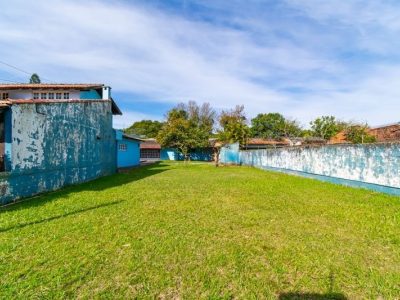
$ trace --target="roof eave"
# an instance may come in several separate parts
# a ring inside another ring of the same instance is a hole
[[[111,106],[112,112],[112,114],[115,115],[122,115],[122,112],[116,103],[111,96],[111,100],[112,108]]]

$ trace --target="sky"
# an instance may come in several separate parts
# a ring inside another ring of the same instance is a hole
[[[167,110],[180,102],[195,101],[199,103],[208,102],[219,111],[243,104],[249,119],[260,113],[278,112],[307,126],[311,120],[322,115],[334,115],[343,120],[366,122],[372,126],[400,121],[400,0],[345,0],[249,0],[245,1],[199,0],[118,1],[94,0],[83,1],[69,0],[36,1],[0,0],[0,62],[0,82],[27,82],[30,76],[3,63],[15,66],[29,73],[37,72],[44,82],[71,83],[103,83],[112,87],[112,94],[124,114],[114,119],[115,128],[124,128],[141,119],[163,120]]]

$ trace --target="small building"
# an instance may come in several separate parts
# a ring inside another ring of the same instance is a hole
[[[119,130],[116,131],[117,149],[117,168],[127,168],[136,166],[140,165],[140,145],[143,140],[133,135],[126,134]]]
[[[161,147],[159,143],[154,139],[146,139],[141,143],[140,144],[140,160],[143,161],[159,161],[161,158]]]
[[[20,198],[30,196],[47,191],[55,190],[64,186],[78,183],[114,173],[117,166],[115,132],[112,127],[113,115],[121,113],[111,96],[111,88],[102,84],[0,84],[0,204],[4,204]]]

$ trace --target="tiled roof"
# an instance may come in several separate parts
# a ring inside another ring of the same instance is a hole
[[[149,140],[145,140],[141,143],[140,144],[140,149],[161,149],[161,147],[159,143],[154,139],[147,139]]]
[[[0,90],[17,90],[21,89],[30,90],[37,90],[50,89],[54,90],[59,89],[80,90],[103,88],[104,84],[50,84],[46,83],[40,84],[26,84],[20,83],[22,84],[0,84]]]
[[[290,144],[286,141],[280,141],[268,139],[258,138],[249,138],[246,144],[249,145],[283,145]]]
[[[9,99],[5,101],[9,103],[10,104],[36,104],[57,103],[69,103],[88,102],[97,102],[110,101],[112,100],[94,99]]]

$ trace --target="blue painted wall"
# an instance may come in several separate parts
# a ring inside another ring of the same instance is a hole
[[[253,166],[264,169],[274,170],[287,172],[341,184],[345,183],[352,186],[364,187],[393,194],[400,194],[400,143],[386,143],[388,144],[340,145],[330,145],[319,147],[292,147],[276,149],[254,150],[243,151],[228,149],[223,150],[229,155],[221,155],[221,162],[226,163],[232,163],[235,159],[235,150],[238,157],[238,163]]]
[[[221,149],[220,154],[220,159],[221,163],[230,164],[240,164],[239,151],[239,143],[235,143],[233,144],[227,145]]]
[[[95,90],[89,90],[87,91],[81,91],[80,94],[80,99],[102,99],[102,96]]]
[[[162,148],[160,154],[160,159],[163,160],[183,160],[183,156],[178,150],[171,148]]]
[[[117,167],[119,168],[136,166],[140,165],[140,143],[141,142],[130,139],[124,138],[122,135],[119,139],[117,135]],[[122,144],[126,145],[126,149],[124,152],[120,147],[121,143]]]
[[[20,198],[34,195],[42,192],[54,190],[66,185],[87,181],[102,176],[111,174],[116,171],[116,150],[115,133],[112,128],[111,101],[95,101],[72,103],[30,104],[13,104],[9,111],[8,128],[9,132],[6,139],[7,172],[0,173],[0,203],[4,204]]]
[[[212,161],[213,159],[213,154],[212,149],[205,148],[205,149],[201,148],[193,150],[190,154],[190,160],[195,161]],[[161,148],[160,159],[163,160],[177,160],[181,161],[185,159],[184,158],[182,154],[176,149],[172,148],[163,148],[162,150]]]

